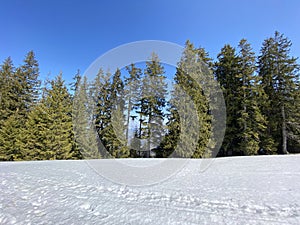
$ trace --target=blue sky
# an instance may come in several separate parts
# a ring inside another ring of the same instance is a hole
[[[284,34],[293,41],[292,55],[300,57],[300,0],[237,0],[219,1],[215,0],[203,1],[183,0],[179,1],[173,0],[128,0],[124,1],[110,0],[87,1],[71,0],[8,0],[0,2],[0,58],[1,64],[6,57],[11,56],[16,66],[21,64],[25,54],[30,50],[34,50],[40,64],[41,78],[45,78],[49,74],[51,79],[61,71],[65,79],[69,82],[79,68],[83,73],[95,59],[109,50],[125,43],[142,40],[160,40],[172,42],[182,45],[189,38],[195,45],[204,47],[214,59],[226,42],[235,46],[241,38],[247,38],[257,53],[259,51],[262,41],[273,34],[276,29]]]

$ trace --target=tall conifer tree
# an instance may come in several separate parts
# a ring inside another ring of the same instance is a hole
[[[262,106],[263,113],[267,117],[268,121],[267,131],[269,136],[271,136],[276,144],[278,152],[286,154],[288,151],[288,142],[291,138],[300,140],[298,136],[294,136],[293,127],[297,126],[293,118],[299,111],[299,105],[294,104],[296,99],[297,91],[297,84],[299,81],[299,73],[298,75],[299,66],[296,58],[290,56],[290,50],[292,43],[282,34],[276,31],[274,37],[269,38],[264,41],[261,50],[258,63],[259,75],[262,81],[261,84],[268,97],[268,102]]]
[[[220,84],[223,91],[226,107],[226,130],[225,135],[221,149],[221,154],[228,155],[236,154],[236,152],[241,152],[239,147],[240,141],[237,135],[240,131],[238,118],[239,118],[238,112],[242,109],[239,103],[240,97],[238,91],[242,85],[242,81],[239,75],[240,71],[240,60],[236,53],[236,49],[229,45],[225,45],[221,50],[221,51],[218,55],[218,60],[215,64],[214,74],[217,80]]]
[[[143,78],[143,86],[142,101],[141,110],[144,114],[145,118],[144,124],[146,129],[145,130],[145,137],[147,137],[147,142],[145,148],[148,152],[147,151],[145,157],[150,157],[150,152],[152,148],[157,148],[162,140],[162,136],[163,136],[165,132],[163,122],[164,122],[165,112],[164,112],[166,105],[167,85],[165,81],[166,78],[164,68],[159,59],[157,55],[153,53],[150,60],[146,62],[146,68],[144,72],[145,76]]]
[[[261,112],[259,106],[259,101],[263,100],[264,101],[266,100],[265,95],[263,91],[259,85],[259,80],[257,76],[255,76],[256,66],[256,58],[254,53],[249,43],[243,38],[239,43],[239,52],[238,56],[239,58],[239,77],[241,80],[241,86],[238,87],[237,92],[238,98],[236,104],[240,104],[239,111],[237,112],[238,118],[238,123],[239,131],[236,135],[239,139],[239,148],[241,153],[246,155],[250,155],[257,154],[261,144],[261,140],[263,135],[266,128],[266,121]]]
[[[61,75],[60,75],[50,82],[51,85],[50,89],[45,90],[44,97],[36,107],[29,113],[29,117],[26,126],[26,145],[27,158],[36,160],[47,159],[73,159],[82,158],[79,151],[74,143],[74,135],[72,121],[72,106],[71,97],[65,85]]]

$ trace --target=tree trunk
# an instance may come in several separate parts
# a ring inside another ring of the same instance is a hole
[[[131,103],[131,97],[129,97],[128,104],[127,116],[127,120],[126,135],[126,142],[129,147],[129,126],[130,118],[131,106],[132,108]]]
[[[246,98],[246,91],[247,90],[243,89],[243,110],[245,114],[247,113]],[[246,132],[247,128],[247,123],[245,119],[244,120],[244,128],[243,126],[244,132]],[[244,74],[243,76],[243,85],[244,89],[246,85],[246,79]],[[247,138],[245,135],[245,140],[243,141],[247,142]]]
[[[147,147],[147,151],[148,149],[146,156],[146,158],[149,158],[150,157],[151,145],[151,138],[152,130],[152,126],[151,122],[152,124],[152,120],[151,111],[149,116],[148,123],[148,134]]]
[[[281,106],[282,122],[282,150],[283,154],[288,154],[287,147],[287,134],[286,125],[285,110],[284,105]]]
[[[142,117],[142,113],[138,114],[140,115],[139,124],[139,140],[143,139],[142,138],[142,124],[143,120]],[[138,154],[140,158],[141,156],[141,148],[140,146]]]

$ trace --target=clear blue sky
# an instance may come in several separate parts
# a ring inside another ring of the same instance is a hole
[[[0,58],[1,64],[6,57],[11,56],[16,66],[20,65],[26,53],[30,50],[34,50],[40,65],[42,79],[50,72],[50,79],[62,71],[65,79],[69,81],[79,68],[83,73],[95,59],[110,49],[129,42],[141,40],[160,40],[174,42],[181,45],[189,38],[195,45],[204,47],[210,54],[214,58],[226,42],[235,46],[241,38],[247,38],[257,53],[259,51],[262,41],[273,34],[276,29],[284,34],[293,41],[292,55],[300,57],[300,1],[296,0],[218,0],[209,0],[205,1],[197,0],[135,0],[118,1],[114,0],[83,1],[73,0],[0,0]]]

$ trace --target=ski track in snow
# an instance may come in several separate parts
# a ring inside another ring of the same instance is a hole
[[[212,164],[205,172],[201,171],[199,164],[202,160],[192,160],[178,173],[166,181],[155,185],[140,187],[134,187],[116,184],[107,180],[96,173],[89,167],[85,161],[51,161],[29,162],[0,162],[0,224],[113,224],[300,224],[300,156],[294,155],[287,156],[270,156],[219,158],[214,160]]]

